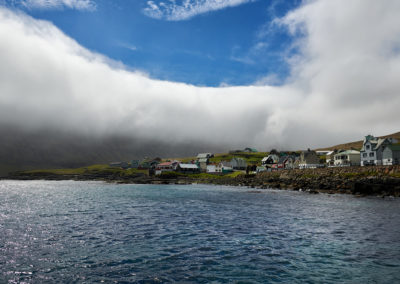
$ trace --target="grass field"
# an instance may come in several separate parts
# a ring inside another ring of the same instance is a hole
[[[75,175],[87,174],[110,173],[115,173],[124,176],[134,175],[139,173],[148,174],[148,170],[129,169],[125,170],[120,168],[111,167],[105,164],[96,164],[98,165],[93,165],[86,167],[77,168],[71,169],[46,169],[38,170],[24,171],[24,173],[29,174],[44,174],[67,175]]]
[[[218,163],[222,161],[228,161],[233,160],[231,159],[235,157],[238,158],[243,158],[249,164],[261,164],[261,160],[266,156],[268,156],[269,152],[260,152],[254,153],[241,152],[237,153],[225,153],[215,154],[213,158],[210,158],[210,163]],[[184,163],[187,163],[198,158],[195,157],[186,157],[176,159]]]

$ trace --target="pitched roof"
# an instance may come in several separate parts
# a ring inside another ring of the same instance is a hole
[[[243,150],[253,152],[258,152],[258,150],[254,148],[253,148],[248,147]]]
[[[197,156],[197,158],[208,158],[212,156],[212,153],[199,153]]]
[[[336,154],[335,156],[338,155],[346,154],[344,155],[351,154],[355,154],[359,155],[360,153],[360,151],[354,150],[348,150],[341,152]]]
[[[198,166],[195,164],[180,164],[179,167],[183,169],[198,169]]]

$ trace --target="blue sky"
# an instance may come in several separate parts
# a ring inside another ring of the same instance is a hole
[[[0,121],[30,129],[62,129],[96,135],[131,135],[174,143],[180,141],[223,145],[227,150],[251,146],[261,149],[306,149],[359,140],[366,134],[383,135],[398,131],[400,98],[400,17],[400,1],[396,0],[314,0],[310,1],[256,0],[161,0],[113,0],[0,0]],[[109,58],[125,65],[115,64]]]
[[[243,0],[212,1],[208,0],[177,0],[174,7],[169,0],[163,0],[169,7],[157,15],[148,10],[154,5],[160,6],[160,0],[149,1],[143,0],[84,0],[79,2],[89,5],[81,7],[67,7],[68,0],[44,0],[10,1],[6,0],[6,5],[21,9],[35,18],[50,21],[84,47],[118,61],[135,70],[139,70],[156,79],[187,83],[202,86],[239,85],[251,85],[268,78],[267,83],[281,86],[290,71],[285,60],[291,51],[290,44],[292,40],[285,29],[271,23],[275,18],[283,16],[300,4],[299,0],[284,1],[280,0],[257,0],[253,1]],[[173,7],[178,11],[185,3],[195,5],[185,10],[185,15],[170,12]],[[221,2],[219,9],[213,10],[211,4]],[[225,6],[232,2],[234,6]]]

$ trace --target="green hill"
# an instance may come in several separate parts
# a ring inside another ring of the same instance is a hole
[[[318,150],[330,150],[339,149],[348,150],[352,149],[359,150],[362,148],[363,140],[358,140],[360,141],[349,142],[332,146],[330,147],[315,149]],[[388,135],[378,137],[381,138],[394,138],[399,140],[400,142],[400,132],[399,132]]]

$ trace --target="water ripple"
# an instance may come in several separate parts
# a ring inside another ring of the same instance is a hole
[[[114,185],[95,182],[0,181],[0,283],[53,283],[57,282],[86,283],[329,283],[400,283],[400,199],[356,198],[340,195],[310,195],[303,193],[267,190],[257,194],[249,193],[247,188],[241,188],[194,185],[190,186],[154,185]]]

